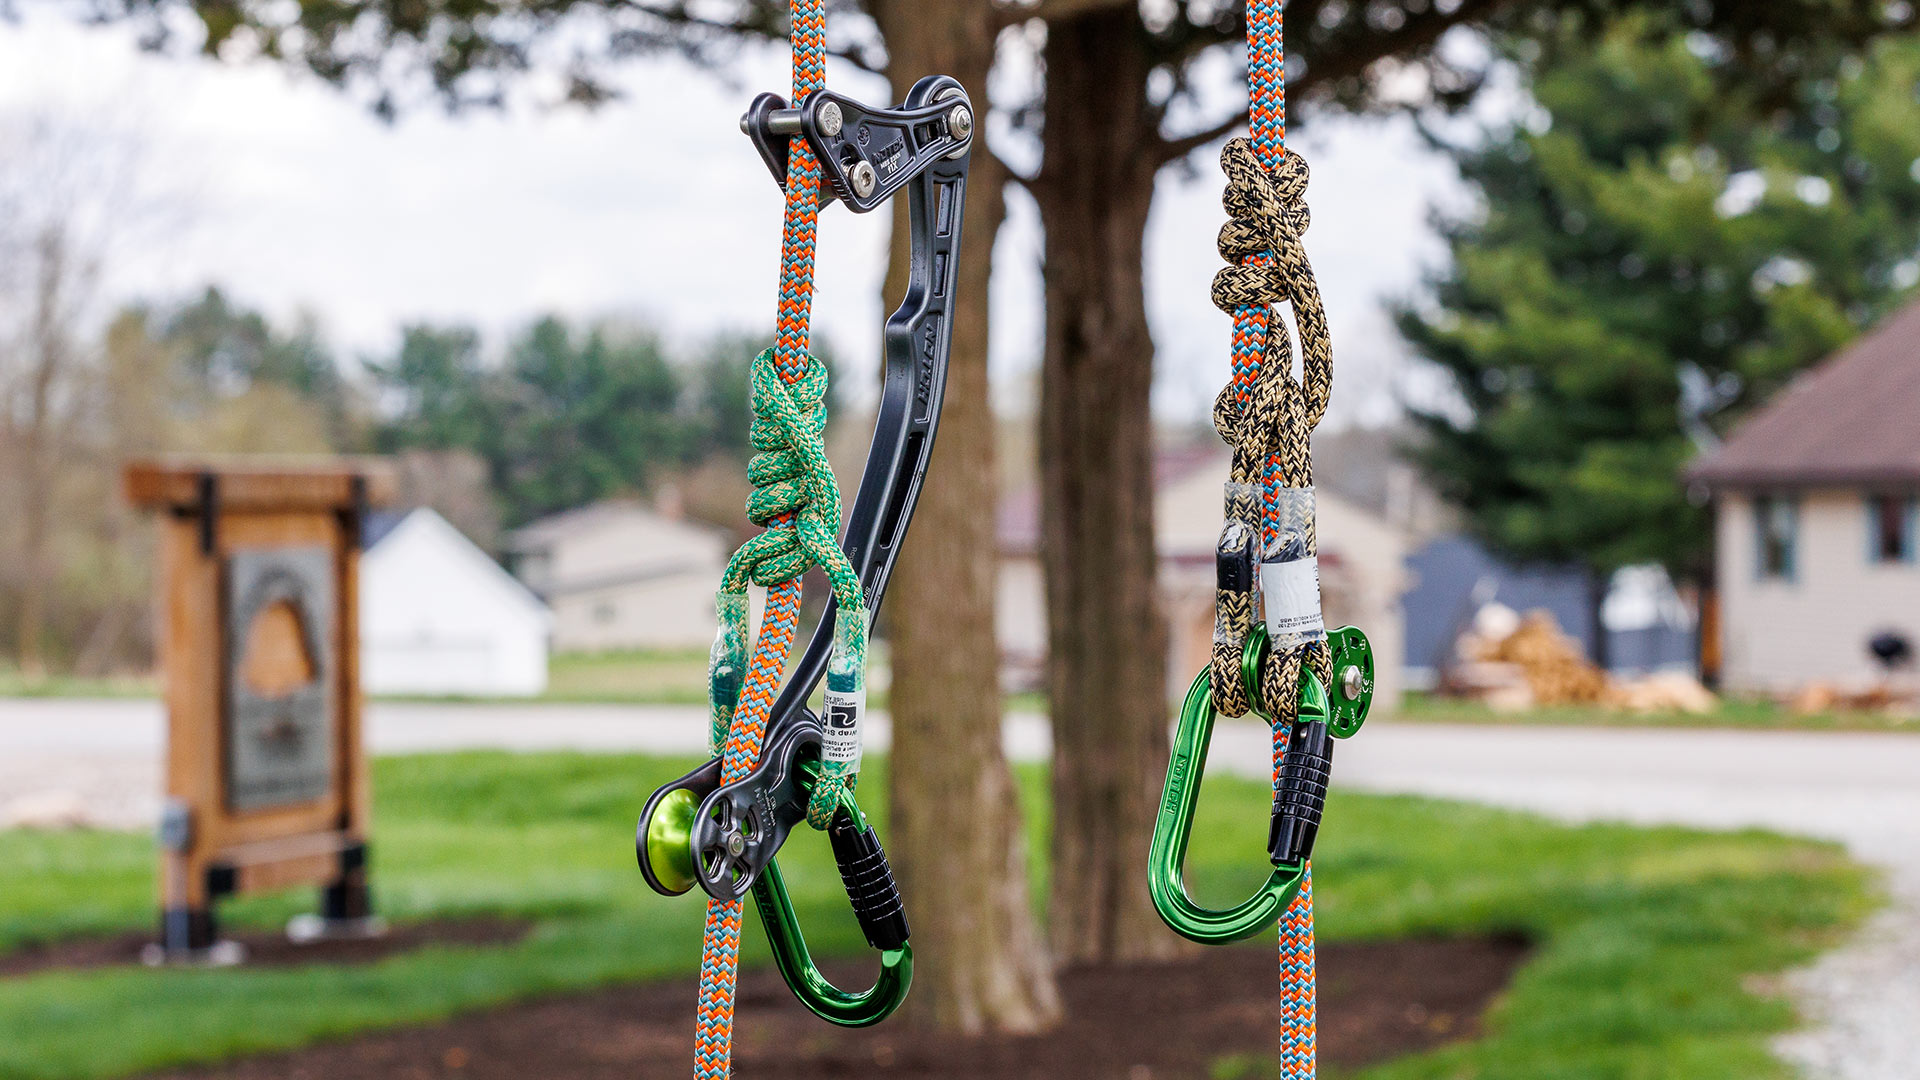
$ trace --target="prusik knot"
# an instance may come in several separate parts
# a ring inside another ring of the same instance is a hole
[[[864,673],[868,636],[868,617],[861,582],[839,543],[841,497],[824,447],[828,377],[823,363],[806,353],[806,370],[791,382],[781,371],[772,348],[757,356],[751,368],[753,416],[749,437],[756,452],[747,469],[752,488],[747,507],[749,520],[765,529],[742,545],[730,559],[722,583],[719,610],[722,625],[710,662],[711,721],[716,745],[724,740],[730,727],[739,685],[731,672],[744,669],[744,643],[747,637],[744,595],[749,583],[769,588],[799,577],[816,564],[824,570],[838,604],[828,690],[833,692],[836,675],[845,683],[854,747],[843,760],[826,759],[810,796],[808,820],[816,829],[828,828],[842,791],[852,786],[857,763],[858,714],[864,701]]]
[[[746,507],[750,521],[767,529],[742,545],[730,560],[722,584],[723,591],[741,592],[749,582],[766,588],[798,577],[817,564],[833,575],[836,562],[851,579],[852,571],[838,545],[841,497],[824,448],[828,377],[823,364],[809,355],[805,373],[791,383],[780,374],[771,348],[754,359],[751,372],[753,418],[749,436],[756,453],[748,466],[748,478],[753,487]]]
[[[1217,307],[1231,315],[1240,307],[1271,305],[1292,300],[1292,278],[1275,255],[1298,246],[1311,221],[1305,197],[1310,170],[1302,158],[1292,152],[1280,158],[1271,173],[1258,162],[1250,139],[1231,140],[1222,150],[1221,162],[1228,181],[1222,202],[1231,219],[1222,227],[1217,244],[1221,256],[1230,264],[1213,279],[1212,300]]]
[[[1262,475],[1264,463],[1276,454],[1299,457],[1298,465],[1283,468],[1282,486],[1305,486],[1311,483],[1305,450],[1311,432],[1326,411],[1331,385],[1331,349],[1323,305],[1302,238],[1311,221],[1305,198],[1309,168],[1297,154],[1288,152],[1269,170],[1260,163],[1251,140],[1241,137],[1227,142],[1220,157],[1228,182],[1222,202],[1231,218],[1219,234],[1218,249],[1229,265],[1216,275],[1211,292],[1214,304],[1238,318],[1251,310],[1264,327],[1257,377],[1250,387],[1237,378],[1217,398],[1213,418],[1216,429],[1235,450],[1235,481],[1271,483],[1274,478]],[[1293,378],[1292,345],[1285,322],[1270,310],[1290,303],[1301,339],[1302,369],[1300,380]]]
[[[1222,201],[1230,219],[1218,236],[1218,250],[1229,265],[1214,278],[1211,295],[1214,304],[1235,317],[1234,377],[1216,400],[1212,421],[1233,450],[1232,482],[1266,492],[1264,502],[1272,503],[1276,489],[1312,487],[1311,434],[1327,410],[1332,378],[1331,347],[1323,304],[1302,238],[1311,221],[1305,198],[1310,169],[1296,153],[1284,153],[1270,168],[1262,164],[1251,139],[1231,139],[1222,150],[1221,163],[1228,182]],[[1255,618],[1253,597],[1219,596],[1213,667],[1215,698],[1224,713],[1234,715],[1262,702],[1249,700],[1240,683],[1240,649]],[[1326,679],[1330,674],[1324,645],[1274,651],[1262,669],[1258,696],[1274,719],[1291,719],[1297,702],[1297,683],[1303,662]],[[1290,305],[1300,338],[1301,373],[1294,376],[1293,347],[1286,322],[1276,308]],[[1263,530],[1270,538],[1277,523],[1267,519]]]

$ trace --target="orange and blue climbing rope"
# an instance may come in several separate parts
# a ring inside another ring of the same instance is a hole
[[[776,344],[755,363],[755,447],[759,452],[749,474],[756,490],[749,516],[767,528],[731,559],[719,602],[722,624],[712,681],[714,740],[723,758],[723,783],[737,783],[756,765],[798,623],[802,573],[815,562],[828,565],[835,579],[852,575],[835,537],[839,522],[838,494],[827,471],[822,489],[818,436],[824,421],[825,372],[809,352],[821,169],[805,137],[789,139]],[[695,1075],[702,1080],[724,1080],[730,1073],[743,901],[708,900],[696,1020]],[[824,0],[794,0],[791,17],[793,103],[797,106],[825,84]],[[743,675],[720,655],[744,641],[747,580],[769,587],[761,628]],[[843,621],[858,624],[864,654],[865,612],[858,602],[858,579],[853,579],[854,605],[842,597]]]
[[[1320,297],[1298,238],[1307,226],[1305,164],[1285,149],[1285,60],[1282,0],[1249,0],[1246,11],[1250,136],[1230,141],[1221,157],[1229,182],[1224,202],[1232,219],[1220,234],[1220,252],[1230,265],[1215,279],[1214,302],[1233,315],[1229,382],[1215,405],[1215,425],[1236,452],[1226,505],[1230,532],[1235,522],[1258,538],[1263,564],[1273,564],[1282,547],[1292,546],[1288,558],[1312,557],[1314,548],[1310,435],[1325,409],[1331,380],[1330,349]],[[1283,1005],[1280,1050],[1284,1076],[1313,1077],[1316,1068],[1314,935],[1311,865],[1278,925]],[[1260,693],[1273,726],[1273,765],[1276,790],[1299,699],[1295,690],[1304,664],[1329,681],[1332,661],[1318,617],[1316,585],[1311,621],[1315,628],[1291,635],[1276,616],[1274,595],[1265,596],[1272,650],[1259,676]],[[1224,715],[1240,715],[1253,706],[1241,673],[1241,654],[1254,620],[1257,593],[1221,591],[1211,680],[1213,698]],[[1291,303],[1301,339],[1302,375],[1296,381],[1287,329],[1274,306]]]

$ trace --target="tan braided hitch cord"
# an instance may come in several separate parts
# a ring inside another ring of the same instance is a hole
[[[1237,137],[1225,145],[1220,158],[1228,182],[1222,202],[1230,218],[1219,234],[1218,250],[1229,265],[1216,274],[1210,295],[1214,304],[1229,315],[1252,306],[1268,312],[1262,357],[1249,394],[1237,374],[1215,401],[1214,427],[1234,450],[1227,513],[1229,534],[1237,525],[1272,543],[1273,531],[1263,529],[1264,506],[1274,500],[1275,488],[1312,489],[1311,434],[1327,410],[1332,380],[1331,346],[1322,299],[1301,238],[1311,221],[1304,197],[1310,170],[1294,151],[1280,156],[1271,172],[1260,164],[1251,139]],[[1261,670],[1259,703],[1248,701],[1241,675],[1241,654],[1256,617],[1256,592],[1217,592],[1218,623],[1211,664],[1213,700],[1220,712],[1233,717],[1259,707],[1277,724],[1296,718],[1302,664],[1309,664],[1325,685],[1331,682],[1331,657],[1324,639],[1282,651],[1279,641]],[[1295,380],[1290,336],[1276,306],[1291,303],[1300,338],[1303,373]],[[1280,533],[1299,532],[1310,556],[1317,550],[1310,511],[1299,519],[1279,522]]]

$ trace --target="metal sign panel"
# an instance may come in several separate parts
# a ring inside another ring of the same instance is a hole
[[[237,812],[306,803],[324,796],[332,789],[335,769],[335,680],[334,632],[337,615],[333,553],[324,546],[252,549],[233,552],[226,560],[225,752],[227,805]],[[283,654],[295,648],[304,656],[283,656],[277,672],[296,671],[298,676],[258,686],[253,666],[275,661],[249,656],[249,649],[272,649],[277,644]],[[262,619],[274,619],[274,625],[255,632]],[[292,639],[285,641],[290,611]]]

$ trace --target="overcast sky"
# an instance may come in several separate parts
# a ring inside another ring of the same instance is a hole
[[[785,50],[749,51],[727,82],[671,58],[631,64],[624,81],[628,97],[593,112],[530,107],[449,117],[428,107],[388,125],[316,80],[264,64],[230,64],[141,53],[128,26],[92,27],[31,7],[17,23],[0,23],[0,113],[55,114],[64,121],[136,133],[151,182],[191,211],[188,220],[117,254],[108,278],[114,298],[180,297],[210,282],[282,319],[310,311],[347,353],[390,351],[403,324],[421,320],[473,323],[496,337],[544,313],[641,318],[686,343],[718,330],[770,327],[776,283],[780,195],[735,123],[757,88],[786,89]],[[1405,356],[1380,308],[1383,297],[1408,295],[1442,252],[1425,223],[1429,202],[1460,198],[1448,165],[1422,149],[1405,123],[1322,119],[1295,142],[1312,164],[1310,249],[1329,308],[1338,369],[1335,420],[1385,418]],[[1193,178],[1164,173],[1147,244],[1149,305],[1159,352],[1157,406],[1164,415],[1202,417],[1226,373],[1227,319],[1208,304],[1222,181],[1211,151],[1201,151]],[[886,224],[881,213],[859,218],[836,206],[822,217],[816,323],[855,370],[873,370],[878,350]],[[1032,202],[1017,190],[995,254],[993,372],[1002,408],[1030,407],[1040,342],[1039,232]],[[829,84],[872,101],[887,95],[878,78],[832,65]]]

